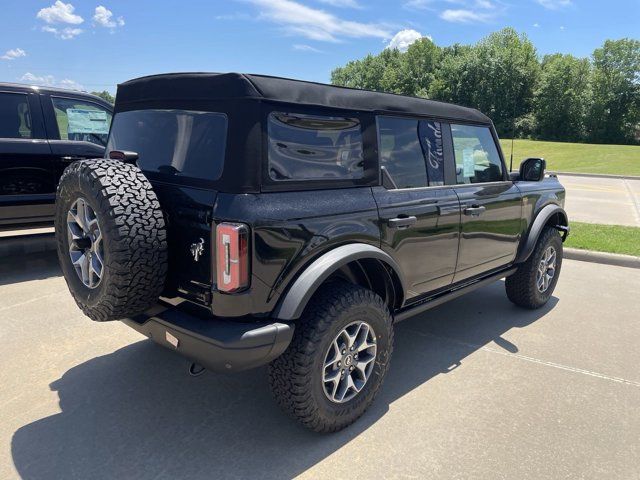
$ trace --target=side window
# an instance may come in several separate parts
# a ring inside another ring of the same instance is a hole
[[[353,118],[326,116],[317,116],[277,112],[271,112],[268,118],[268,157],[270,178],[277,181],[298,180],[334,180],[361,179],[364,175],[363,147],[360,120]]]
[[[97,104],[75,99],[52,97],[53,105],[59,132],[60,140],[66,140],[85,141],[97,144],[105,147],[112,118],[111,112]]]
[[[500,181],[504,179],[502,163],[494,140],[488,127],[483,127],[451,124],[456,166],[457,184],[465,184]]]
[[[15,93],[0,93],[0,138],[32,138],[32,125],[27,95]]]
[[[428,186],[444,185],[444,156],[441,124],[439,122],[391,117],[377,117],[380,166],[385,168],[398,188],[416,188]]]

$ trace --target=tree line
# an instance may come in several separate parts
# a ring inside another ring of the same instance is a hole
[[[626,144],[640,144],[640,41],[634,39],[608,40],[588,58],[578,58],[572,55],[557,53],[540,57],[531,41],[510,27],[486,36],[476,44],[440,47],[427,38],[423,38],[410,45],[406,52],[390,49],[352,61],[332,71],[331,82],[337,85],[423,97],[477,108],[491,117],[501,136],[563,141]]]

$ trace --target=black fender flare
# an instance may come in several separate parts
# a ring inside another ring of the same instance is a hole
[[[569,231],[567,214],[563,208],[555,204],[550,204],[542,208],[538,213],[526,237],[522,243],[518,254],[515,260],[515,263],[521,263],[526,261],[532,253],[543,229],[551,217],[559,213],[564,220],[564,224],[554,225],[554,227],[562,230],[565,234],[564,240]]]
[[[402,302],[406,290],[400,268],[396,261],[389,255],[379,248],[372,245],[361,243],[353,243],[337,247],[324,254],[311,263],[297,278],[284,296],[275,310],[273,317],[282,320],[294,320],[300,317],[311,297],[325,280],[341,267],[353,261],[365,259],[374,259],[382,261],[395,271],[402,286]]]

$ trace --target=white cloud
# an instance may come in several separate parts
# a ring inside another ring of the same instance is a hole
[[[303,44],[294,44],[292,47],[294,50],[306,52],[320,53],[324,53],[322,51],[316,48],[309,45]]]
[[[13,49],[7,50],[5,54],[0,57],[0,59],[9,61],[14,60],[21,57],[26,57],[26,53],[23,49],[19,48],[15,48],[17,49]]]
[[[324,3],[332,6],[344,8],[344,7],[349,8],[362,8],[362,6],[355,0],[318,0],[322,3]]]
[[[434,0],[410,0],[402,4],[404,8],[412,10],[426,10],[430,8]]]
[[[45,86],[51,86],[64,88],[78,90],[84,90],[83,86],[77,82],[73,80],[69,79],[64,79],[60,81],[56,81],[55,77],[52,75],[43,75],[39,76],[28,72],[18,79],[21,81],[31,84]]]
[[[94,24],[107,28],[113,29],[124,26],[125,22],[123,17],[113,18],[113,13],[104,6],[100,5],[95,8],[95,12],[93,18]]]
[[[286,33],[300,36],[317,41],[339,42],[343,37],[359,38],[372,37],[387,39],[391,36],[389,31],[383,26],[346,20],[319,9],[315,9],[290,0],[247,0],[261,9],[259,19],[270,21],[282,26]]]
[[[84,19],[80,16],[73,13],[76,8],[70,3],[66,4],[59,0],[57,0],[54,4],[49,7],[44,8],[39,11],[36,16],[37,18],[42,20],[48,24],[56,24],[61,23],[77,25],[83,23]]]
[[[492,3],[488,0],[476,0],[475,3],[477,7],[485,9],[491,9],[495,8],[494,4]]]
[[[48,26],[43,26],[42,31],[54,34],[58,38],[65,40],[72,39],[81,34],[83,31],[82,29],[78,28],[71,27],[59,28]]]
[[[417,31],[412,29],[407,29],[397,32],[386,47],[392,49],[397,49],[402,52],[406,52],[410,45],[424,36]]]
[[[440,14],[440,17],[446,21],[457,23],[486,23],[492,19],[492,15],[485,13],[462,9],[447,9]]]
[[[84,88],[82,85],[75,81],[70,79],[64,79],[57,83],[61,88],[65,88],[75,90],[84,90]]]
[[[572,0],[537,0],[537,2],[545,8],[553,10],[554,10],[572,5]]]

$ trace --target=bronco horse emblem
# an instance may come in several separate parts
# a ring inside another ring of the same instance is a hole
[[[200,238],[198,242],[192,244],[190,248],[191,255],[194,257],[194,261],[198,262],[200,257],[204,252],[204,239]]]

